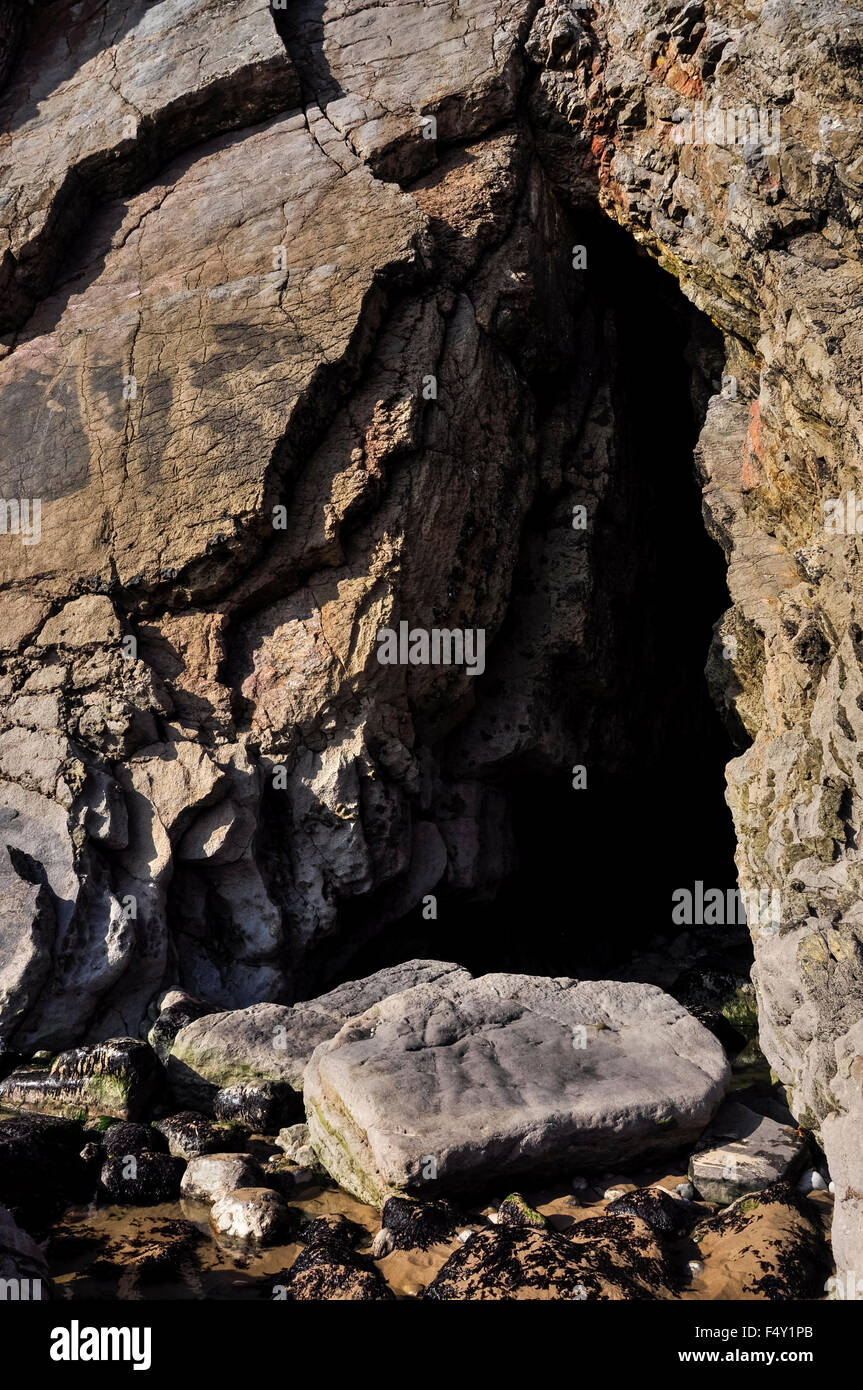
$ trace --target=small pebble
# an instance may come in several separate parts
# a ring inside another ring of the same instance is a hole
[[[466,1229],[459,1232],[458,1235],[460,1240],[464,1245],[476,1232],[472,1229]]]
[[[493,1213],[488,1215],[488,1220],[491,1224],[496,1225],[498,1224],[499,1220],[497,1213]]]
[[[830,1181],[828,1185],[828,1189],[831,1194],[835,1192],[835,1186],[833,1181]]]
[[[610,1202],[626,1194],[626,1189],[619,1187],[610,1187],[603,1192],[603,1199]]]
[[[698,1260],[693,1260],[688,1262],[688,1268],[692,1277],[694,1278],[700,1275],[704,1272],[704,1263]]]
[[[581,1176],[575,1176],[571,1181],[571,1189],[574,1191],[580,1191],[586,1189],[589,1185],[587,1179]]]
[[[374,1238],[371,1250],[372,1257],[375,1259],[380,1259],[391,1253],[394,1247],[394,1238],[392,1232],[386,1227],[382,1227],[377,1233]]]
[[[696,1195],[694,1186],[688,1182],[677,1184],[674,1190],[678,1196],[685,1200],[690,1201],[694,1200]]]

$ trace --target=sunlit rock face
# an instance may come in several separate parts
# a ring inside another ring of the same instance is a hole
[[[670,272],[683,292],[705,524],[726,555],[731,606],[717,625],[707,681],[741,749],[727,770],[741,888],[780,906],[751,925],[763,1047],[803,1126],[822,1135],[840,1202],[834,1240],[841,1265],[863,1268],[863,1010],[858,853],[863,723],[858,606],[861,421],[861,14],[844,4],[785,0],[467,5],[218,4],[213,0],[55,0],[26,29],[18,6],[0,4],[0,328],[0,648],[1,1044],[22,1053],[143,1032],[159,992],[175,981],[220,1009],[301,998],[383,928],[453,893],[491,894],[515,866],[511,778],[521,770],[558,775],[627,759],[626,608],[651,549],[649,527],[629,550],[612,543],[638,475],[607,289],[592,276],[601,210]],[[483,634],[482,660],[383,660],[380,633]],[[670,841],[689,808],[662,803]]]

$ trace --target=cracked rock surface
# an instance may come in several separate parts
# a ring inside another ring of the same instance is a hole
[[[305,0],[281,10],[256,0],[55,0],[30,17],[0,3],[0,483],[8,520],[0,544],[0,1045],[23,1054],[146,1033],[163,989],[177,981],[220,1012],[283,1006],[314,992],[323,960],[334,975],[360,945],[437,891],[491,892],[513,867],[511,811],[499,774],[524,760],[545,770],[603,757],[616,735],[596,714],[597,693],[621,659],[593,539],[572,545],[571,504],[611,505],[626,476],[612,331],[586,277],[573,273],[574,219],[600,209],[656,259],[721,336],[723,355],[697,449],[706,524],[726,555],[731,606],[717,626],[707,677],[741,750],[727,770],[741,889],[779,895],[770,921],[751,921],[762,1046],[800,1123],[823,1141],[837,1194],[834,1248],[841,1269],[863,1268],[863,920],[860,916],[863,700],[860,554],[855,505],[861,462],[863,131],[863,15],[842,0],[506,0],[457,6]],[[480,682],[460,666],[381,666],[375,634],[402,621],[486,631],[489,677]],[[710,109],[743,113],[748,139],[700,140],[698,123]]]

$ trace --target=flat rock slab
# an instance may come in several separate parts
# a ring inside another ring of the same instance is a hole
[[[290,1006],[263,1004],[206,1016],[191,1023],[176,1034],[167,1063],[171,1091],[186,1105],[209,1108],[219,1090],[242,1082],[263,1081],[286,1082],[297,1092],[302,1091],[305,1068],[317,1044],[334,1036],[349,1018],[362,1013],[383,998],[414,985],[446,979],[470,980],[469,974],[453,963],[416,960],[382,970],[361,980],[348,982],[317,998]]]
[[[690,1180],[704,1200],[725,1205],[746,1194],[760,1191],[771,1184],[789,1176],[803,1162],[805,1142],[793,1127],[757,1113],[737,1102],[730,1101],[722,1106],[689,1163],[688,1173]]]
[[[706,1126],[723,1096],[731,1073],[721,1044],[679,1004],[654,986],[496,974],[469,981],[457,975],[388,997],[317,1048],[305,1073],[304,1096],[311,1141],[334,1180],[361,1200],[379,1205],[392,1193],[407,1191],[430,1195],[526,1173],[603,1170],[639,1163],[694,1141]]]

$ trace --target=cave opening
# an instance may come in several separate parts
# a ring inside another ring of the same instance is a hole
[[[725,801],[725,765],[737,751],[710,696],[704,672],[713,626],[729,604],[724,555],[705,529],[693,454],[709,396],[720,389],[724,362],[719,331],[683,297],[675,281],[610,220],[597,213],[577,217],[574,238],[590,248],[591,290],[613,325],[614,352],[612,389],[623,430],[624,467],[596,517],[597,580],[616,635],[614,671],[592,686],[591,725],[599,731],[598,750],[585,760],[577,743],[580,712],[573,711],[572,765],[554,771],[521,758],[496,776],[509,803],[518,867],[492,895],[437,892],[437,918],[425,921],[421,905],[365,942],[329,983],[334,984],[416,956],[455,960],[476,973],[499,970],[584,977],[629,973],[635,956],[650,945],[665,953],[685,929],[672,920],[672,894],[699,881],[725,889],[737,884],[731,816]],[[713,963],[747,973],[751,950],[745,925],[709,928]],[[586,788],[573,788],[573,767],[585,765]],[[573,684],[583,683],[583,673],[571,670]]]

